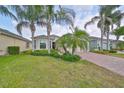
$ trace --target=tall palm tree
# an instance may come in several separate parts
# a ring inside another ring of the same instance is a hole
[[[15,15],[9,10],[7,6],[1,5],[0,6],[0,14],[6,16],[7,16],[17,21],[17,19]]]
[[[63,48],[66,54],[68,52],[67,48],[71,48],[72,50],[72,54],[74,54],[77,47],[78,48],[79,47],[81,49],[87,49],[87,43],[89,40],[89,35],[85,32],[87,31],[82,31],[82,30],[76,27],[77,28],[75,28],[73,33],[69,33],[64,35],[57,40],[57,44],[58,46]]]
[[[74,13],[70,12],[70,10],[69,9],[65,9],[60,6],[59,7],[60,10],[56,11],[55,10],[55,6],[51,5],[46,5],[45,7],[45,11],[44,12],[40,18],[42,21],[43,19],[45,24],[46,22],[47,33],[47,37],[48,41],[47,39],[48,45],[48,53],[50,53],[50,34],[52,30],[52,24],[56,22],[56,23],[61,24],[65,23],[63,24],[67,23],[66,24],[68,23],[69,24],[73,23],[72,20],[72,18],[75,16],[71,15],[75,13],[73,12]]]
[[[18,20],[17,29],[17,30],[21,36],[22,32],[22,27],[24,27],[29,28],[31,32],[32,45],[32,49],[34,52],[34,36],[36,29],[36,25],[42,24],[42,27],[45,23],[42,22],[44,21],[39,21],[38,18],[38,16],[39,18],[43,10],[43,6],[35,5],[36,6],[32,5],[26,5],[24,6],[12,6],[12,7],[16,12]]]
[[[121,21],[124,17],[124,13],[123,13],[119,10],[118,10],[112,14],[113,21],[116,26],[117,26],[113,33],[111,34],[114,34],[116,37],[116,43],[118,43],[119,38],[121,34],[120,30],[118,30],[121,26]]]
[[[98,21],[97,27],[100,29],[101,33],[101,50],[103,50],[103,36],[105,35],[106,31],[105,30],[110,30],[108,28],[110,27],[106,26],[108,27],[104,27],[107,25],[105,25],[107,21],[107,24],[109,22],[110,23],[112,28],[113,28],[112,24],[112,20],[110,16],[109,18],[111,12],[116,8],[120,6],[116,5],[112,6],[114,5],[106,6],[107,5],[102,6],[104,5],[100,6],[98,7],[100,7],[99,12],[99,16],[96,16],[91,19],[91,21],[87,22],[84,27],[84,28],[88,27],[86,26],[93,23],[96,21]],[[107,38],[107,42],[109,42],[109,31],[108,31]],[[108,46],[109,43],[106,45]]]

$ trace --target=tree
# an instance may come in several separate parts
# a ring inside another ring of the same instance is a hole
[[[72,20],[74,16],[74,12],[71,12],[73,11],[65,8],[61,8],[63,7],[59,6],[60,11],[59,9],[59,11],[55,11],[55,7],[54,9],[55,6],[51,5],[46,5],[45,7],[45,11],[44,12],[40,18],[42,21],[43,19],[46,24],[47,32],[47,37],[48,41],[47,39],[48,45],[48,53],[50,53],[50,34],[52,30],[52,24],[56,22],[58,24],[64,24],[62,23],[66,24],[64,23],[69,24],[73,23]]]
[[[68,53],[67,48],[71,48],[72,50],[72,54],[74,54],[77,47],[78,48],[79,47],[81,49],[87,49],[87,44],[89,41],[89,35],[84,31],[83,31],[76,27],[74,30],[74,33],[69,33],[64,35],[57,40],[57,44],[60,45],[61,48],[62,46],[66,54],[67,51]]]
[[[115,29],[112,34],[114,34],[116,36],[117,42],[119,40],[120,36],[124,35],[124,26],[122,26],[120,27]]]
[[[117,45],[117,49],[122,50],[124,50],[124,42],[118,42]]]
[[[113,25],[111,17],[109,17],[111,12],[116,8],[120,6],[116,5],[113,6],[113,5],[108,6],[104,5],[104,6],[100,6],[99,12],[99,16],[96,16],[91,19],[91,21],[87,22],[84,27],[84,28],[88,27],[86,26],[93,23],[96,21],[98,21],[97,27],[100,29],[101,33],[101,50],[103,50],[103,37],[105,34],[107,30],[107,47],[109,43],[108,44],[109,40],[109,28],[108,23],[112,25],[111,26],[113,29]]]
[[[36,29],[36,25],[41,25],[42,23],[42,26],[46,24],[42,22],[44,21],[38,21],[38,16],[39,18],[43,10],[43,6],[35,5],[37,6],[31,5],[26,5],[24,6],[12,6],[12,7],[16,12],[18,20],[17,29],[17,30],[21,36],[22,32],[22,27],[24,27],[29,28],[31,32],[32,45],[32,49],[34,52],[34,36]]]
[[[69,34],[66,34],[60,37],[56,42],[58,48],[61,47],[62,47],[65,53],[69,53],[68,49],[66,48],[70,47],[71,43],[70,40],[71,42],[71,38],[70,38],[72,34],[68,33]]]
[[[122,29],[123,29],[123,27],[121,27],[121,21],[123,19],[124,16],[124,13],[121,12],[120,10],[118,10],[112,14],[112,16],[114,24],[117,26],[116,28],[112,34],[114,34],[116,36],[116,43],[118,43],[118,41],[120,36],[123,35],[123,30]],[[121,27],[121,28],[120,27]],[[122,32],[121,32],[122,31]]]
[[[72,39],[71,37],[72,41],[71,39],[72,43],[71,41],[72,45],[72,54],[74,54],[74,53],[77,47],[78,48],[79,47],[81,49],[87,49],[87,45],[89,41],[89,35],[85,32],[87,31],[82,31],[82,30],[76,27],[75,30],[75,31],[72,35]]]
[[[1,5],[0,6],[0,14],[6,16],[7,16],[17,21],[17,19],[15,15],[9,10],[7,6]]]

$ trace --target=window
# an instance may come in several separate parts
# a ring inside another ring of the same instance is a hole
[[[46,43],[40,43],[40,50],[42,48],[46,48]]]

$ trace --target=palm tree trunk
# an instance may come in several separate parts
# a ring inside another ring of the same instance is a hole
[[[66,54],[67,52],[67,50],[65,46],[63,44],[63,48],[65,52]]]
[[[119,39],[120,36],[117,35],[116,38],[116,49],[117,47],[117,46]]]
[[[34,45],[34,32],[32,32],[32,51],[34,51],[35,50]]]
[[[73,45],[72,47],[72,55],[73,55],[75,51],[75,47]]]
[[[119,39],[120,36],[118,34],[116,37],[116,49],[117,47],[117,46]],[[120,28],[120,24],[121,24],[119,21],[117,28],[118,30]]]
[[[50,55],[50,34],[51,30],[50,27],[50,23],[47,27],[47,40],[48,38],[47,42],[48,48],[48,52]]]
[[[102,20],[101,33],[101,50],[103,50],[103,36],[105,28],[104,24],[105,26],[104,22],[105,24],[105,14],[103,14],[102,16]]]
[[[35,27],[34,22],[31,22],[30,26],[32,37],[32,51],[34,51],[35,50],[34,45],[34,39]]]
[[[101,48],[100,48],[102,52],[103,48],[103,31],[101,31]]]
[[[109,50],[109,31],[107,31],[107,50]]]

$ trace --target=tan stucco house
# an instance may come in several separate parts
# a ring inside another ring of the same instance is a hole
[[[47,36],[45,35],[38,35],[40,36],[35,36],[34,39],[34,46],[35,50],[44,49],[48,49],[48,47]],[[56,41],[59,37],[60,36],[54,35],[50,35],[50,47],[51,49],[55,49],[55,43]]]
[[[45,35],[38,35],[40,36],[35,36],[34,40],[34,44],[35,50],[44,49],[48,49],[47,38],[47,36]],[[81,50],[79,49],[81,48],[77,48],[76,51],[79,52],[77,51],[82,51],[83,53],[83,51],[98,50],[100,47],[101,38],[100,37],[96,37],[90,36],[90,42],[88,42],[88,44],[87,49]],[[51,35],[50,38],[51,42],[50,40],[51,44],[50,42],[50,48],[53,49],[54,49],[56,45],[56,40],[60,37],[56,35]],[[110,39],[109,42],[109,50],[112,49],[116,48],[116,40]],[[107,47],[107,45],[106,47],[107,43],[107,40],[105,39],[103,39],[103,49],[105,49],[106,51]]]
[[[31,49],[31,41],[23,37],[10,32],[10,31],[3,29],[0,28],[0,55],[8,54],[7,53],[7,47],[10,46],[19,46],[20,47],[20,51],[23,51]]]

